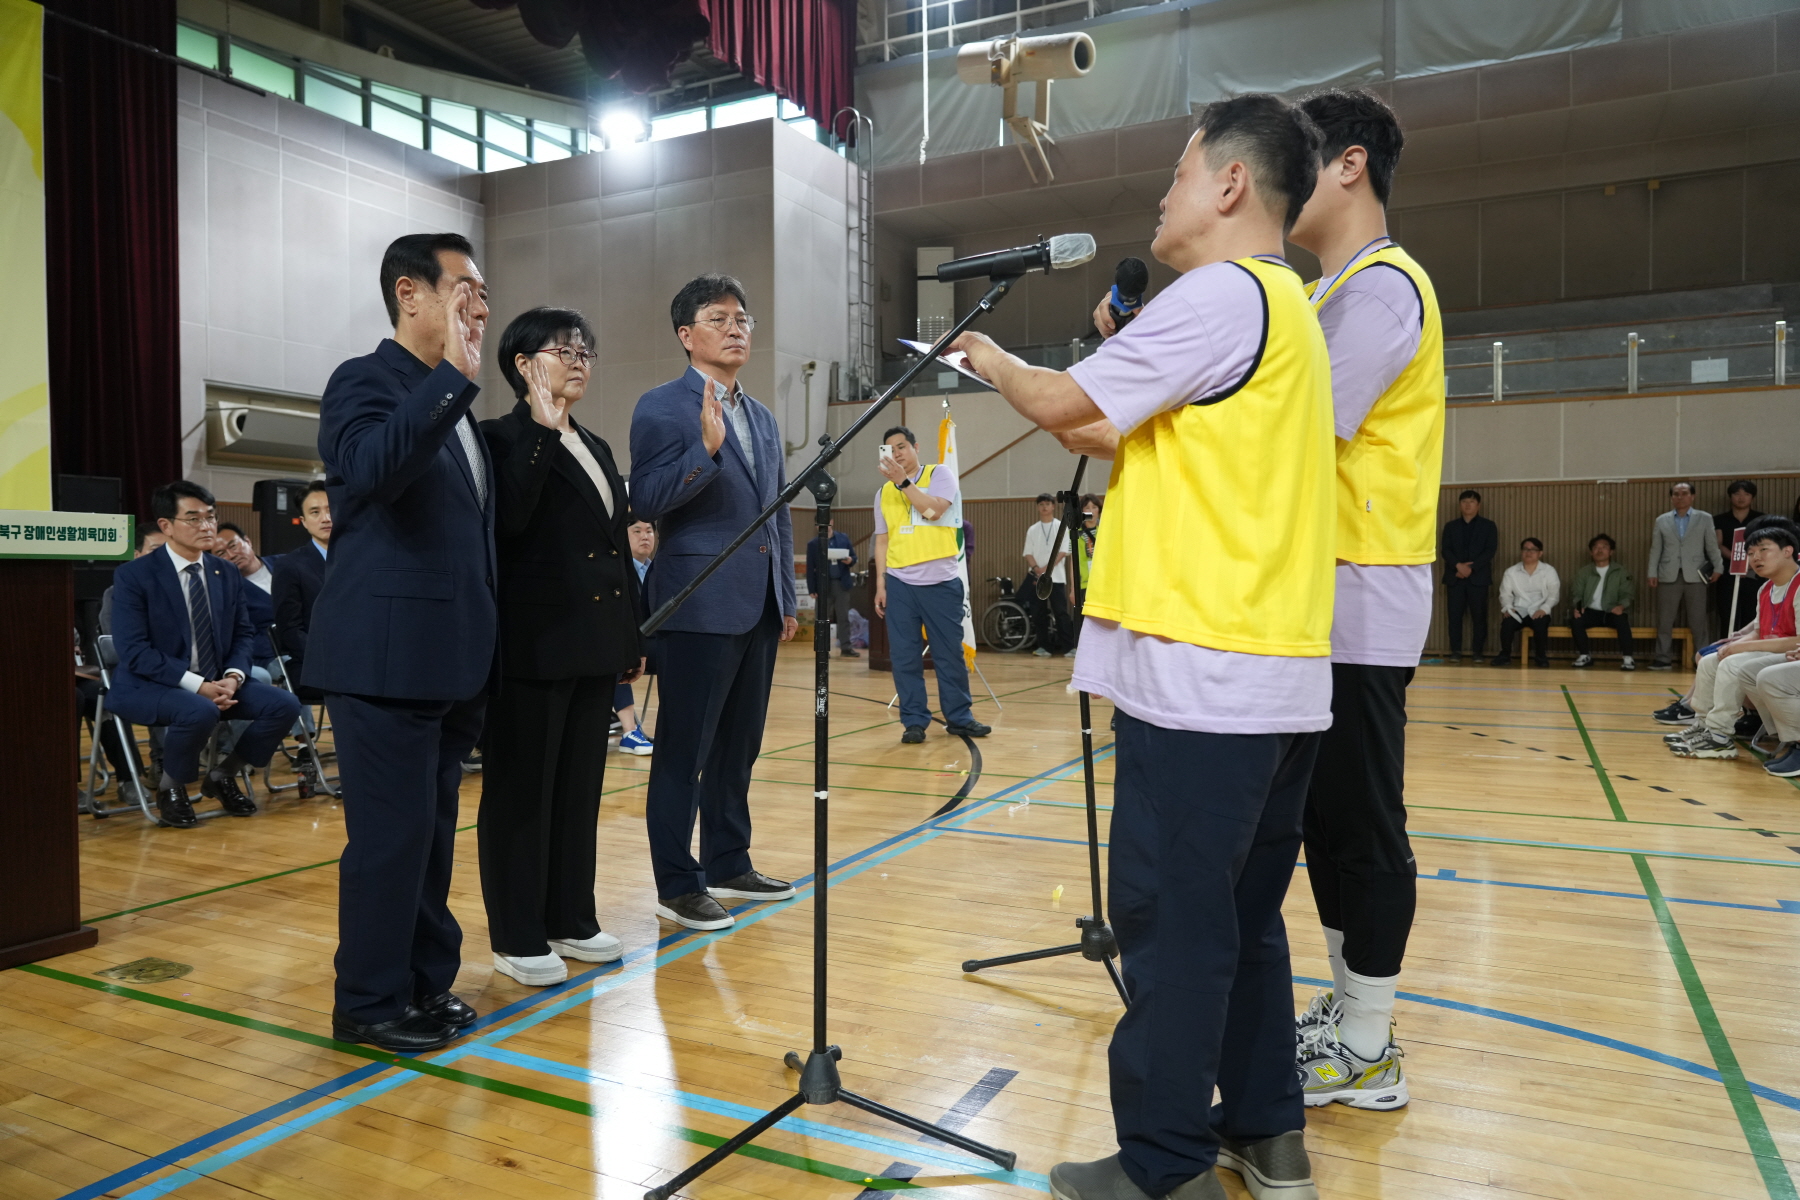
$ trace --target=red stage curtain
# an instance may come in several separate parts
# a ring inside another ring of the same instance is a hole
[[[838,110],[853,104],[854,0],[730,0],[701,0],[701,9],[710,21],[709,48],[715,56],[736,66],[744,74],[802,107],[819,124],[829,126]]]
[[[56,472],[121,477],[126,510],[147,513],[150,490],[182,474],[181,442],[175,66],[47,15],[44,25],[44,97],[49,349],[53,468]],[[175,0],[48,0],[47,9],[170,53],[174,52]]]

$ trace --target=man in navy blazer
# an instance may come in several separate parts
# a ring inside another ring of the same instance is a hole
[[[301,501],[301,522],[309,536],[308,542],[282,557],[273,570],[274,621],[281,644],[277,649],[288,656],[287,669],[291,680],[303,679],[307,639],[313,607],[323,587],[328,558],[331,522],[327,484],[316,479],[303,495]],[[302,698],[313,704],[323,699],[316,689],[303,686]]]
[[[759,753],[778,643],[791,639],[797,626],[791,524],[784,511],[764,524],[662,627],[651,647],[664,690],[645,807],[660,916],[692,929],[719,929],[734,923],[718,899],[783,900],[795,895],[792,885],[754,871],[750,856],[751,826],[747,798],[751,768]],[[786,482],[783,440],[772,413],[737,387],[737,376],[748,358],[753,325],[741,283],[727,275],[708,274],[688,282],[671,302],[671,321],[692,365],[684,375],[641,396],[631,426],[631,501],[638,518],[659,522],[660,547],[647,585],[652,612],[680,590],[776,497]],[[696,816],[700,819],[700,857],[690,851]]]
[[[402,1053],[441,1047],[475,1021],[476,1013],[449,990],[460,966],[461,931],[447,904],[463,760],[479,738],[496,649],[494,486],[490,462],[470,415],[487,315],[484,284],[466,239],[452,234],[402,236],[388,247],[381,266],[382,293],[396,332],[372,354],[340,364],[322,396],[319,443],[333,520],[328,571],[310,617],[302,684],[325,692],[337,749],[348,843],[340,863],[340,908],[333,1037]]]
[[[246,592],[251,588],[233,564],[208,553],[217,543],[214,496],[202,486],[182,480],[155,489],[151,509],[167,544],[116,569],[112,591],[111,630],[119,660],[106,706],[135,724],[166,726],[157,802],[162,825],[186,829],[198,824],[186,786],[200,776],[199,758],[221,718],[248,721],[232,752],[214,765],[201,784],[202,795],[218,798],[226,813],[248,817],[258,810],[238,786],[237,775],[245,766],[264,767],[300,712],[300,702],[286,692],[249,678],[256,632],[249,615]]]

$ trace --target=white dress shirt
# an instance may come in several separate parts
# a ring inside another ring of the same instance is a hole
[[[1560,596],[1560,581],[1555,569],[1540,560],[1535,571],[1528,573],[1523,563],[1516,563],[1506,569],[1500,585],[1500,603],[1502,611],[1521,621],[1529,620],[1536,611],[1552,612]]]
[[[198,574],[204,602],[210,604],[210,594],[206,579],[204,556],[191,560],[182,556],[171,540],[163,546],[177,573],[177,580],[188,608],[190,643],[189,670],[184,673],[180,686],[189,693],[198,693],[201,684],[208,681],[198,673],[197,639],[193,626],[188,576],[183,572],[197,561],[203,567]],[[223,659],[224,649],[218,644],[219,632],[216,626],[214,632],[215,652]],[[231,669],[223,673],[236,677],[241,684],[244,677],[242,671]]]

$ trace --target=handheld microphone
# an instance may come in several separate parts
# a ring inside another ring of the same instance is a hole
[[[1141,311],[1149,281],[1148,269],[1143,260],[1129,256],[1118,263],[1109,303],[1109,308],[1116,330],[1121,330]]]
[[[946,283],[975,278],[989,277],[1014,278],[1035,270],[1047,271],[1080,265],[1092,259],[1096,252],[1096,242],[1090,234],[1080,233],[1059,235],[1024,246],[957,259],[939,265],[935,280]]]

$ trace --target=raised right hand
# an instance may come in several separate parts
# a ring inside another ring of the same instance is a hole
[[[568,402],[565,398],[551,394],[549,384],[548,369],[542,355],[533,355],[527,361],[524,369],[521,373],[527,385],[532,417],[536,423],[554,430],[565,431],[569,428],[567,418]]]
[[[714,385],[711,378],[703,375],[704,389],[701,414],[701,431],[704,448],[709,456],[718,453],[725,439],[725,417],[722,403],[717,397]]]
[[[1103,338],[1112,336],[1118,331],[1110,309],[1111,292],[1110,288],[1101,298],[1093,314],[1093,321],[1096,328]]]
[[[466,282],[458,284],[448,307],[445,340],[445,358],[472,382],[479,374],[484,327],[473,315],[474,292],[471,285]]]

